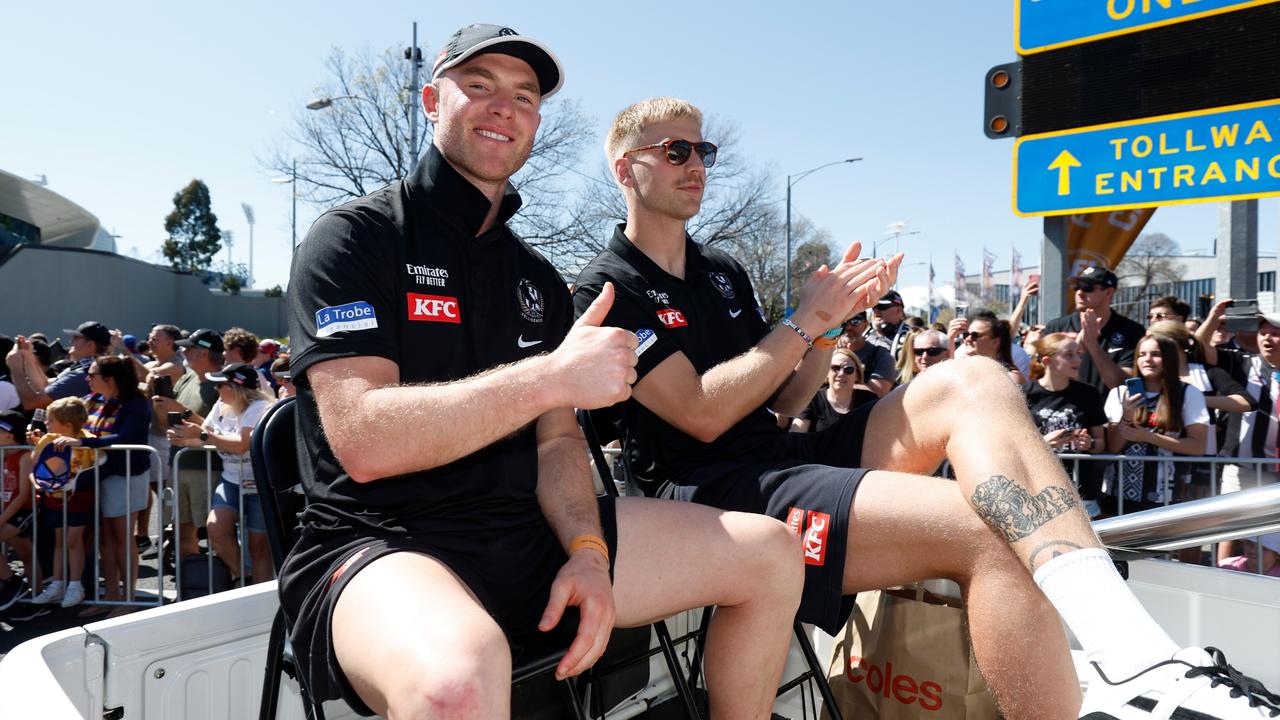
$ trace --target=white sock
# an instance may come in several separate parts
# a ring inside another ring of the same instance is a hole
[[[71,581],[67,588],[76,587],[83,589],[82,581]]]
[[[1041,566],[1034,574],[1034,579],[1076,637],[1089,660],[1097,663],[1113,681],[1127,678],[1158,662],[1169,659],[1179,648],[1169,636],[1149,615],[1117,571],[1108,553],[1101,548],[1086,548],[1060,555]]]

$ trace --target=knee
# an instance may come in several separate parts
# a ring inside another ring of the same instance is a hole
[[[744,549],[748,572],[743,576],[751,579],[751,584],[761,593],[771,593],[781,599],[793,600],[797,606],[803,589],[805,564],[803,559],[804,547],[802,541],[782,522],[763,516],[752,516],[751,541]]]
[[[983,407],[1001,399],[1011,400],[1026,405],[1016,385],[1011,381],[1005,369],[996,361],[983,357],[968,357],[941,363],[930,368],[929,372],[921,374],[912,384],[920,383],[927,386],[930,397],[951,401],[969,409]]]
[[[462,719],[495,717],[496,699],[509,695],[511,671],[509,650],[505,639],[499,631],[488,637],[467,638],[467,652],[455,657],[437,658],[410,674],[407,684],[387,696],[387,716],[394,718],[458,718]]]

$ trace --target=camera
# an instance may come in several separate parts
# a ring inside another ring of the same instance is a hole
[[[1231,305],[1227,307],[1222,325],[1223,329],[1230,332],[1251,331],[1256,331],[1258,326],[1258,304],[1256,299],[1239,299],[1232,301]]]

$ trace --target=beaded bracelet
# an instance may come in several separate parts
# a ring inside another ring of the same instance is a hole
[[[807,346],[812,347],[814,343],[814,341],[812,337],[789,318],[783,318],[780,324],[791,329],[795,332],[805,341]]]

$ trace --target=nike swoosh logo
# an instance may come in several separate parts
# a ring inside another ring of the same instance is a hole
[[[522,349],[532,347],[536,345],[540,344],[544,341],[540,340],[525,341],[521,334],[518,338],[517,343],[518,347]]]
[[[735,318],[739,316],[741,312],[741,309],[738,309],[729,311],[730,318]]]

